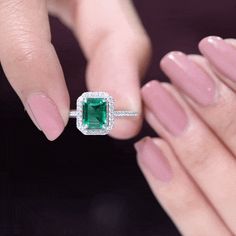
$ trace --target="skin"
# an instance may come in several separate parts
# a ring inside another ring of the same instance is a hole
[[[1,64],[10,83],[18,95],[36,126],[43,131],[49,140],[54,140],[61,134],[68,120],[69,106],[69,97],[61,67],[54,48],[52,44],[48,19],[48,10],[54,15],[61,19],[74,33],[80,44],[88,61],[86,79],[89,90],[104,90],[110,93],[117,101],[117,108],[123,108],[141,112],[141,97],[139,87],[139,82],[145,71],[150,57],[150,42],[140,22],[130,1],[116,0],[93,1],[89,0],[0,0],[0,58]],[[157,198],[172,219],[183,235],[236,235],[235,224],[236,174],[234,130],[236,126],[234,113],[230,112],[236,108],[235,89],[235,83],[221,73],[208,56],[204,57],[193,55],[188,58],[198,65],[212,77],[220,91],[221,98],[209,107],[203,107],[192,100],[181,90],[172,85],[160,84],[183,109],[188,118],[188,124],[182,135],[179,134],[179,129],[171,128],[179,135],[173,136],[153,114],[148,108],[149,104],[145,104],[145,115],[148,122],[161,137],[141,141],[137,149],[139,165]],[[136,120],[118,120],[116,126],[111,135],[117,138],[128,138],[134,136],[139,130],[141,123],[141,118]],[[156,154],[159,158],[159,168],[151,170],[147,163],[148,154],[155,155],[154,146],[159,150]],[[233,52],[236,41],[231,39],[227,42],[232,45]],[[167,161],[172,174],[165,170]],[[44,110],[44,114],[37,114],[35,110]],[[153,173],[159,169],[161,173]],[[29,108],[28,102],[34,107]],[[166,160],[160,159],[164,156]]]
[[[234,111],[236,106],[234,70],[232,66],[235,62],[231,60],[236,55],[235,40],[221,40],[220,45],[212,58],[212,50],[203,46],[213,38],[206,38],[200,42],[199,47],[204,55],[186,55],[174,52],[168,54],[161,60],[161,67],[174,84],[151,82],[144,86],[142,92],[145,105],[145,116],[148,122],[160,136],[160,138],[145,138],[136,144],[138,163],[154,194],[183,235],[223,235],[236,235],[236,210],[235,206],[236,196],[236,154],[235,131],[236,124]],[[147,97],[158,90],[163,91],[170,96],[172,101],[180,107],[187,117],[187,121],[183,128],[181,123],[176,118],[179,111],[175,112],[175,121],[167,115],[172,114],[167,107],[174,104],[162,101],[169,112],[165,117],[162,113],[154,113],[155,104]],[[193,82],[192,77],[197,72],[197,82],[192,86],[183,85],[187,90],[180,88],[176,82],[177,73],[181,74],[180,81],[184,79],[185,74],[176,70],[176,64],[188,71],[188,85]],[[199,90],[194,89],[200,84],[199,67],[213,82],[214,96],[212,96],[212,90]],[[180,128],[176,132],[167,129],[168,125],[167,121],[174,121]],[[184,59],[179,60],[180,57],[186,59],[191,66],[191,70],[182,64]],[[175,65],[166,63],[175,58]],[[226,51],[224,57],[217,55]],[[228,73],[232,78],[226,77]]]
[[[48,11],[59,18],[64,24],[71,29],[77,38],[88,61],[86,80],[89,90],[98,91],[106,91],[116,99],[116,109],[134,110],[141,113],[141,100],[139,84],[148,63],[150,55],[150,41],[143,28],[131,2],[127,0],[106,0],[102,1],[86,0],[0,0],[0,62],[11,85],[18,95],[34,123],[46,136],[50,140],[56,139],[62,132],[67,123],[70,105],[68,91],[65,84],[63,72],[54,48],[51,42],[51,36],[48,18]],[[112,137],[123,139],[133,137],[139,130],[143,119],[139,118],[134,120],[127,119],[117,120],[116,126],[111,133]]]

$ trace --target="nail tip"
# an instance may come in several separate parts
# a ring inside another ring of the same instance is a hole
[[[116,124],[109,134],[109,136],[119,140],[124,140],[133,138],[138,135],[141,129],[142,125],[142,113],[140,112],[137,116],[132,119],[117,119]]]
[[[58,138],[59,138],[62,133],[64,129],[63,129],[61,130],[60,130],[54,133],[44,133],[46,137],[49,141],[54,141]]]
[[[30,113],[32,113],[31,117],[33,117],[40,128],[43,132],[47,138],[48,140],[52,141],[58,138],[63,131],[65,127],[65,123],[56,105],[53,100],[44,94],[42,93],[32,93],[27,99],[27,106],[25,107],[29,107]]]
[[[160,66],[162,70],[166,73],[168,73],[168,68],[174,64],[178,64],[178,61],[181,60],[182,60],[188,56],[184,53],[180,51],[173,51],[171,52],[170,52],[165,56],[161,59]]]
[[[141,139],[134,144],[134,147],[137,153],[140,153],[142,150],[144,145],[149,138],[150,140],[150,137],[145,137]]]
[[[204,49],[206,45],[207,45],[211,44],[210,45],[216,42],[216,41],[223,40],[221,37],[217,36],[208,36],[204,38],[199,42],[199,49]]]
[[[149,170],[149,171],[155,178],[164,183],[167,183],[171,181],[173,176],[171,167],[167,159],[158,145],[155,144],[152,138],[148,137],[146,137],[145,148],[145,152],[139,154],[138,158],[138,162],[140,166],[140,167],[144,167]]]
[[[168,58],[173,58],[182,56],[186,56],[186,54],[181,51],[172,51],[170,52],[166,55],[170,57]]]
[[[153,85],[154,84],[158,83],[158,81],[156,80],[152,80],[148,82],[142,87],[141,92],[143,95],[144,96],[145,96],[147,92],[148,95],[148,91]]]
[[[139,141],[135,143],[134,146],[135,149],[137,153],[139,153],[141,144],[140,142],[142,141]]]

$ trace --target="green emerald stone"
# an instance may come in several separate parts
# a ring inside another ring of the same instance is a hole
[[[87,126],[88,129],[103,129],[105,124],[107,123],[107,101],[102,98],[87,98],[86,101],[83,102],[83,119],[82,121],[83,125]]]

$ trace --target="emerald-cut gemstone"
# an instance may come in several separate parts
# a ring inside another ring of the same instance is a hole
[[[83,117],[82,122],[84,126],[87,126],[87,129],[102,129],[105,127],[103,126],[107,124],[107,103],[105,99],[101,98],[87,98],[83,103]]]
[[[109,133],[113,126],[114,122],[114,99],[105,92],[84,92],[77,100],[77,104],[76,121],[77,127],[83,134],[88,135],[105,135]]]

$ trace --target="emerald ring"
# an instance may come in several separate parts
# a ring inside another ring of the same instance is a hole
[[[76,125],[79,130],[85,135],[105,135],[109,133],[112,129],[114,125],[115,118],[124,117],[134,117],[138,116],[138,113],[133,111],[116,111],[114,108],[115,101],[108,93],[104,92],[84,92],[77,100],[77,105],[76,110],[71,110],[69,114],[70,118],[76,118]]]

